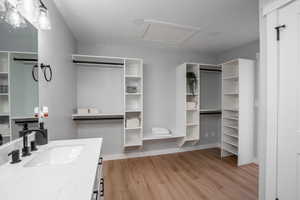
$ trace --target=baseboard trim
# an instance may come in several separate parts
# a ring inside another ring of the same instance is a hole
[[[181,152],[185,152],[199,150],[215,148],[220,148],[220,144],[218,143],[215,143],[211,144],[199,145],[190,147],[174,148],[165,149],[161,150],[145,151],[129,153],[116,154],[106,155],[103,156],[104,160],[116,160],[123,159],[134,158],[150,156],[160,155],[177,153]]]
[[[253,161],[255,164],[259,165],[259,162],[258,158],[254,158]]]

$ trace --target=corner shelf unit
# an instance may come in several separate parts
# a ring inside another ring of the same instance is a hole
[[[236,59],[222,64],[222,129],[221,158],[233,155],[238,156],[238,166],[252,163],[254,158],[253,137],[254,104],[254,61],[243,59]]]
[[[185,63],[177,67],[176,72],[176,129],[178,136],[182,136],[179,140],[179,146],[183,146],[185,143],[190,142],[194,144],[198,143],[200,139],[200,113],[207,111],[211,111],[215,114],[219,114],[220,112],[219,106],[216,105],[216,108],[210,109],[200,110],[200,94],[200,71],[204,70],[208,72],[221,72],[220,67],[216,65],[196,63]],[[196,77],[196,84],[194,87],[194,91],[192,91],[187,78],[187,72],[193,72]]]
[[[136,147],[141,147],[143,144],[143,60],[136,58],[111,57],[103,56],[81,55],[73,55],[72,58],[75,65],[79,66],[98,67],[114,69],[115,68],[120,68],[122,71],[122,90],[123,94],[121,94],[123,101],[122,109],[123,113],[107,113],[103,114],[101,113],[94,115],[86,115],[84,116],[75,114],[71,116],[75,120],[95,120],[118,119],[122,119],[123,123],[123,148]]]

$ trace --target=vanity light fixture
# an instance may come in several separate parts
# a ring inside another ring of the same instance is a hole
[[[24,18],[21,14],[21,13],[28,17],[30,22],[31,21],[34,25],[35,23],[39,29],[42,30],[47,30],[51,29],[51,25],[49,17],[48,10],[44,3],[40,0],[13,0],[15,1],[9,0],[0,0],[0,18],[9,24],[14,28],[21,28],[26,27],[26,22]]]
[[[39,0],[40,5],[39,7],[39,11],[38,24],[40,29],[45,30],[49,30],[51,29],[51,25],[48,13],[48,9],[47,8],[41,0]]]
[[[23,17],[22,17],[17,9],[18,8],[13,7],[9,5],[7,5],[7,9],[5,17],[5,21],[9,24],[14,28],[22,28],[26,27],[26,23]]]
[[[6,11],[6,7],[5,2],[4,0],[0,0],[0,13],[4,13]]]

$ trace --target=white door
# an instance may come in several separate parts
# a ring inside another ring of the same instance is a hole
[[[278,55],[279,60],[278,83],[278,145],[278,169],[277,167],[278,178],[277,182],[278,186],[277,190],[278,200],[300,200],[300,61],[300,4],[298,0],[283,7],[278,10],[278,25],[286,25],[286,28],[280,30],[280,40],[278,43]]]

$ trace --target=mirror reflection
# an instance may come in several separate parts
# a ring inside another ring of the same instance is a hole
[[[25,27],[14,28],[10,25],[2,21],[0,24],[0,131],[2,142],[3,144],[19,137],[19,131],[22,127],[22,123],[27,122],[33,122],[32,125],[35,126],[38,120],[34,115],[34,108],[38,107],[39,103],[38,80],[37,82],[38,69],[37,65],[38,61],[37,46],[37,39],[38,33],[37,29],[27,22]]]

